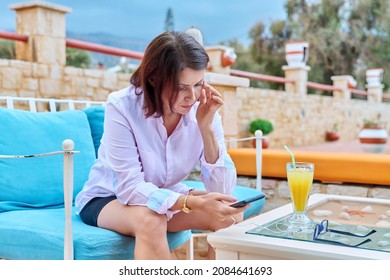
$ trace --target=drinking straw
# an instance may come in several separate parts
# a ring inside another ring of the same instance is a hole
[[[292,152],[288,147],[287,145],[284,145],[284,147],[290,155],[292,159],[293,168],[295,169],[296,167],[294,154]]]

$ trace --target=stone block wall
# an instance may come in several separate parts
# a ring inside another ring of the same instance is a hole
[[[274,124],[274,131],[269,135],[270,141],[270,148],[279,148],[285,145],[300,146],[317,144],[325,142],[325,132],[337,124],[341,139],[345,141],[357,140],[364,119],[376,119],[379,113],[382,121],[387,122],[387,130],[389,130],[390,110],[390,103],[370,103],[365,100],[351,99],[347,100],[343,99],[338,99],[331,96],[311,95],[300,96],[289,92],[251,88],[238,88],[236,104],[238,113],[237,121],[239,137],[247,137],[249,134],[248,130],[250,121],[257,118],[269,119]],[[244,146],[249,146],[248,141]]]
[[[122,74],[112,73],[97,69],[84,69],[73,67],[66,67],[59,65],[42,64],[17,60],[10,60],[0,59],[0,94],[3,96],[26,97],[54,98],[65,99],[76,99],[100,101],[105,100],[109,93],[125,87],[129,85],[129,74]]]

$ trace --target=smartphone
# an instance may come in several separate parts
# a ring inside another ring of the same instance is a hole
[[[238,208],[243,207],[252,202],[265,198],[265,196],[266,195],[263,194],[259,195],[249,198],[236,202],[230,205],[231,207]]]

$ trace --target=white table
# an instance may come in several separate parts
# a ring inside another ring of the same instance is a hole
[[[390,252],[378,251],[340,246],[296,240],[287,239],[247,234],[245,232],[259,226],[285,216],[292,212],[292,205],[288,204],[247,220],[241,223],[218,231],[208,235],[208,242],[216,249],[216,258],[219,260],[240,260],[263,259],[267,260],[282,259],[296,259],[300,260],[307,259],[345,259],[349,260],[358,259],[390,259]],[[390,204],[390,200],[343,196],[319,194],[314,194],[309,197],[308,208],[318,204],[327,199],[330,198],[354,201],[360,201],[366,203],[375,203]]]

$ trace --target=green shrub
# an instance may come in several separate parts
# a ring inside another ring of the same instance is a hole
[[[250,122],[249,129],[249,130],[251,134],[255,134],[256,129],[257,130],[261,130],[263,133],[263,135],[266,135],[272,132],[274,128],[273,127],[272,123],[268,120],[262,119],[257,119]]]

